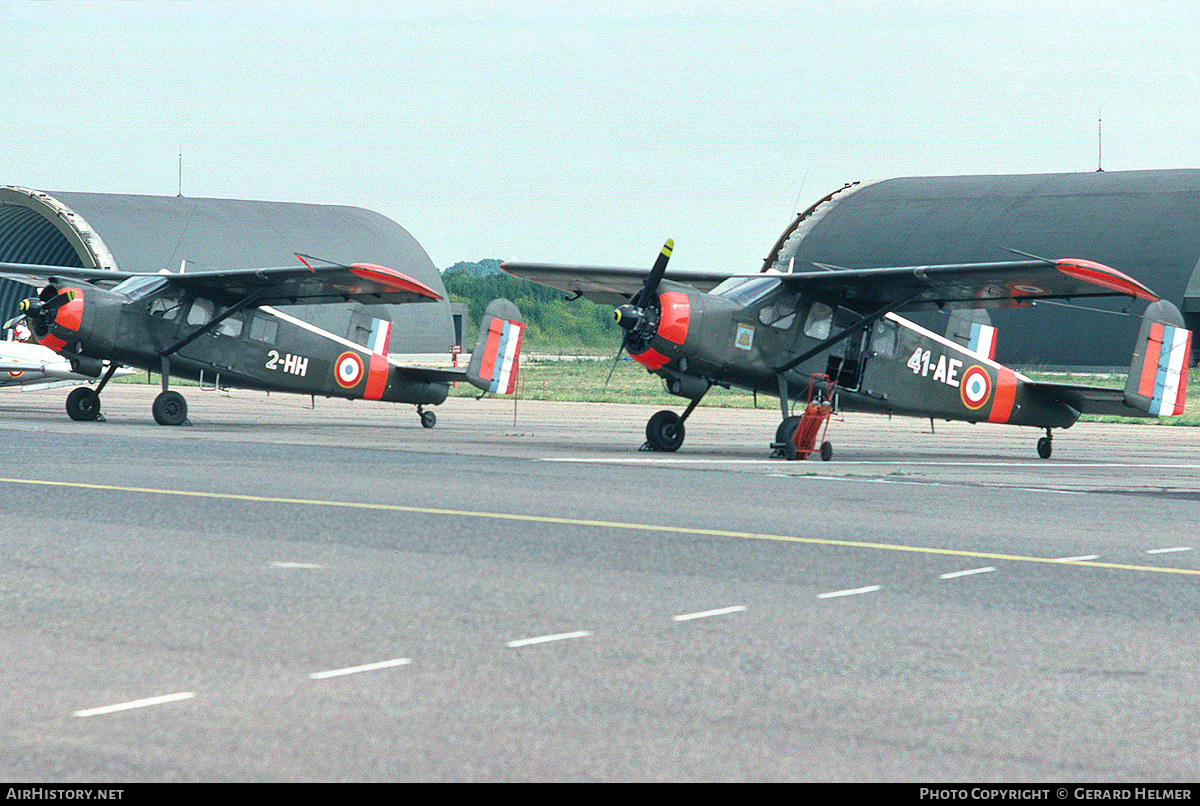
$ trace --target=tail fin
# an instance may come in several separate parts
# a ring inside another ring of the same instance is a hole
[[[1124,392],[1125,401],[1130,405],[1156,416],[1183,414],[1191,350],[1191,332],[1186,329],[1182,315],[1173,304],[1165,300],[1158,300],[1149,306],[1144,314]]]
[[[486,308],[467,372],[467,379],[475,386],[485,391],[501,394],[509,394],[515,391],[520,350],[525,324],[519,309],[509,300],[501,298],[492,301]]]

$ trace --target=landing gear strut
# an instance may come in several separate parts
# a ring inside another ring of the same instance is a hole
[[[100,411],[101,404],[100,393],[114,374],[118,366],[113,362],[94,390],[88,387],[78,387],[70,392],[66,400],[66,411],[71,419],[79,421],[92,421],[96,420],[105,421]]]
[[[685,435],[684,422],[700,402],[700,398],[695,398],[688,406],[682,415],[678,415],[668,409],[658,412],[649,419],[646,426],[646,441],[640,450],[651,451],[674,452],[682,445]]]
[[[187,416],[187,404],[185,398],[179,393],[169,389],[170,367],[170,361],[168,355],[162,355],[161,362],[162,391],[155,398],[152,405],[152,413],[156,422],[161,425],[190,425]]]

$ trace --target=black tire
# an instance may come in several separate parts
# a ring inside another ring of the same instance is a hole
[[[1037,449],[1039,457],[1043,459],[1047,459],[1051,457],[1052,451],[1052,441],[1050,437],[1043,437],[1038,440]]]
[[[71,419],[79,421],[87,421],[96,420],[100,413],[100,397],[94,390],[88,387],[77,387],[69,393],[66,399],[66,411]]]
[[[830,441],[824,441],[821,447],[820,454],[822,461],[828,461],[832,458],[833,452],[833,447]]]
[[[784,443],[792,440],[802,418],[799,416],[790,416],[782,420],[777,429],[775,439],[775,443]]]
[[[156,396],[151,409],[155,420],[159,425],[180,425],[187,421],[187,406],[185,398],[177,392],[171,391],[165,391]]]
[[[422,411],[420,414],[421,425],[426,429],[433,428],[436,424],[437,418],[435,413],[431,411]]]
[[[668,410],[663,410],[652,416],[647,423],[646,430],[647,442],[653,450],[667,452],[677,451],[684,441],[685,433],[684,424],[676,413]]]

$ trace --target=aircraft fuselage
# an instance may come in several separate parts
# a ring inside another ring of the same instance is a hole
[[[780,396],[785,387],[789,401],[804,397],[813,374],[824,374],[836,382],[838,409],[1064,429],[1074,423],[1080,412],[1056,401],[1045,400],[1025,388],[1026,377],[891,312],[855,329],[853,325],[869,313],[831,305],[796,294],[767,274],[723,294],[702,292],[664,279],[659,286],[659,322],[644,350],[631,346],[633,358],[664,379],[668,391],[685,398],[698,399],[712,385],[730,386],[769,396]],[[830,345],[829,340],[848,328],[852,332]]]
[[[442,403],[448,392],[447,382],[413,379],[395,371],[386,358],[386,336],[391,323],[362,313],[370,308],[356,306],[345,334],[329,333],[273,307],[247,308],[232,312],[209,300],[163,283],[149,283],[111,290],[91,286],[55,288],[45,298],[71,290],[74,297],[51,312],[53,318],[34,329],[34,339],[82,366],[97,366],[104,360],[157,372],[168,366],[170,375],[216,385],[348,398],[363,398],[421,405]]]

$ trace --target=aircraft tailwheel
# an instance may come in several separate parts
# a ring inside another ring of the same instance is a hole
[[[667,452],[677,451],[684,441],[685,433],[684,425],[680,417],[674,411],[664,410],[652,416],[647,423],[646,428],[647,443],[652,450]]]
[[[436,424],[437,419],[436,414],[432,411],[420,411],[419,414],[421,423],[424,428],[433,428]]]
[[[98,419],[100,414],[100,397],[94,390],[88,387],[78,387],[69,393],[66,399],[66,411],[71,419],[79,421],[89,421]]]
[[[1052,438],[1048,436],[1039,439],[1037,445],[1038,456],[1043,459],[1047,459],[1051,457],[1052,451]]]
[[[157,395],[153,403],[152,410],[155,421],[161,425],[183,425],[187,420],[187,406],[185,398],[178,392],[168,390]]]

